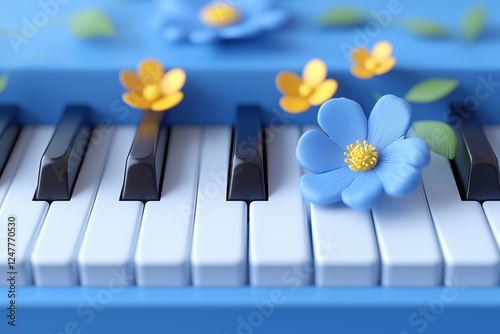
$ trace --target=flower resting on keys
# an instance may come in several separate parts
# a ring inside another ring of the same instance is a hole
[[[330,79],[326,79],[327,75],[327,68],[324,62],[319,59],[311,59],[305,66],[302,73],[302,78],[292,72],[287,71],[281,72],[276,76],[275,83],[279,91],[284,95],[279,102],[282,109],[289,113],[301,113],[307,110],[312,106],[318,106],[333,97],[338,87],[337,81]]]
[[[120,82],[128,91],[122,95],[123,101],[130,106],[142,110],[151,110],[157,112],[162,112],[172,108],[181,102],[184,96],[181,90],[183,88],[186,78],[185,72],[179,68],[172,69],[165,73],[163,65],[157,61],[152,59],[148,59],[141,62],[138,66],[137,73],[129,70],[125,70],[120,73]]]
[[[307,201],[318,204],[327,204],[343,201],[347,206],[360,210],[370,209],[378,203],[385,193],[394,197],[403,197],[409,195],[420,184],[420,170],[429,164],[430,158],[430,150],[426,142],[419,138],[405,138],[411,124],[411,109],[407,102],[393,95],[385,95],[378,100],[373,109],[368,120],[361,107],[357,102],[344,98],[331,99],[322,105],[318,114],[318,123],[325,133],[315,130],[307,131],[299,140],[296,152],[298,161],[302,167],[311,173],[302,176],[300,183],[300,191]]]
[[[353,65],[351,68],[351,73],[355,76],[361,79],[369,79],[376,75],[381,75],[390,71],[396,65],[396,59],[392,55],[392,45],[386,41],[381,41],[374,45],[370,53],[366,48],[358,48],[353,51],[351,55]]]

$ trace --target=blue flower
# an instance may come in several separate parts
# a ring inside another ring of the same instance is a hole
[[[358,102],[343,98],[331,99],[322,105],[318,114],[318,123],[325,133],[315,130],[308,131],[299,140],[296,152],[297,159],[301,166],[310,173],[301,177],[300,190],[304,198],[310,202],[318,204],[327,204],[343,201],[347,206],[360,210],[369,209],[376,205],[385,193],[394,197],[402,197],[410,194],[420,184],[420,170],[429,164],[430,158],[430,148],[421,138],[405,138],[411,124],[411,108],[404,100],[392,95],[385,95],[377,101],[368,120]]]
[[[193,43],[209,43],[224,40],[230,40],[254,37],[266,31],[274,30],[284,23],[288,15],[284,10],[272,8],[270,0],[225,0],[221,1],[193,0],[171,0],[162,2],[162,10],[161,27],[164,38],[170,42],[189,41]]]

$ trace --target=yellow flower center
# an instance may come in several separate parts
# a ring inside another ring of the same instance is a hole
[[[233,24],[240,20],[241,16],[240,12],[235,8],[226,3],[220,1],[216,1],[207,5],[202,8],[199,15],[201,21],[205,24],[209,26],[218,27],[228,26]]]
[[[149,84],[151,85],[146,85],[143,89],[143,95],[146,100],[151,102],[154,101],[158,100],[161,96],[161,92],[160,88],[158,84]]]
[[[302,83],[299,87],[299,92],[300,96],[306,98],[310,96],[313,91],[313,87],[305,83]]]
[[[365,67],[368,71],[373,72],[378,65],[378,64],[376,60],[372,58],[369,58],[365,60]]]
[[[362,146],[361,143],[358,139],[355,144],[352,144],[346,147],[349,152],[343,152],[346,156],[345,162],[349,164],[349,168],[354,171],[367,171],[372,169],[376,166],[378,159],[378,153],[375,147],[369,144],[365,139]]]

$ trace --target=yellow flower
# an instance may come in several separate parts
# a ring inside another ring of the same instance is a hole
[[[180,103],[184,96],[181,90],[184,85],[186,78],[185,72],[179,68],[175,68],[165,73],[163,66],[159,61],[148,59],[141,62],[138,66],[137,73],[129,70],[125,70],[120,73],[120,83],[129,91],[122,95],[123,101],[131,107],[143,110],[150,110],[158,112],[162,112],[175,106]]]
[[[387,73],[395,66],[396,60],[392,55],[392,45],[386,41],[381,41],[374,45],[370,53],[366,48],[357,48],[352,52],[351,57],[354,64],[351,68],[351,73],[355,76],[362,79],[367,79],[371,78],[375,75],[381,75]]]
[[[330,79],[325,80],[327,75],[327,68],[324,62],[319,59],[313,59],[306,64],[303,70],[302,78],[292,72],[287,71],[281,72],[276,76],[275,83],[279,91],[285,95],[280,100],[280,105],[282,109],[290,113],[300,113],[305,111],[311,107],[320,105],[331,98],[335,93],[338,87],[337,81]]]

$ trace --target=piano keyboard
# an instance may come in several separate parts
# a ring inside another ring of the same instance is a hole
[[[69,200],[48,202],[34,199],[37,188],[40,160],[55,130],[55,126],[24,126],[21,131],[0,178],[0,219],[2,223],[2,249],[6,248],[6,221],[15,215],[18,227],[16,241],[17,285],[22,286],[107,286],[118,274],[124,277],[125,285],[166,287],[175,286],[223,287],[250,286],[295,287],[313,285],[324,287],[368,286],[419,287],[442,286],[476,287],[497,286],[500,281],[500,203],[496,201],[477,202],[461,200],[450,164],[446,158],[433,154],[430,166],[423,171],[422,186],[407,199],[387,198],[371,212],[354,211],[341,205],[317,206],[303,203],[298,187],[301,170],[295,159],[295,146],[303,130],[292,125],[267,135],[268,198],[264,201],[227,201],[231,148],[232,128],[227,126],[170,127],[160,199],[145,202],[121,199],[127,157],[137,130],[132,126],[95,128]],[[500,157],[500,126],[485,127],[485,133],[496,155]],[[0,285],[7,285],[7,253],[0,252]]]

